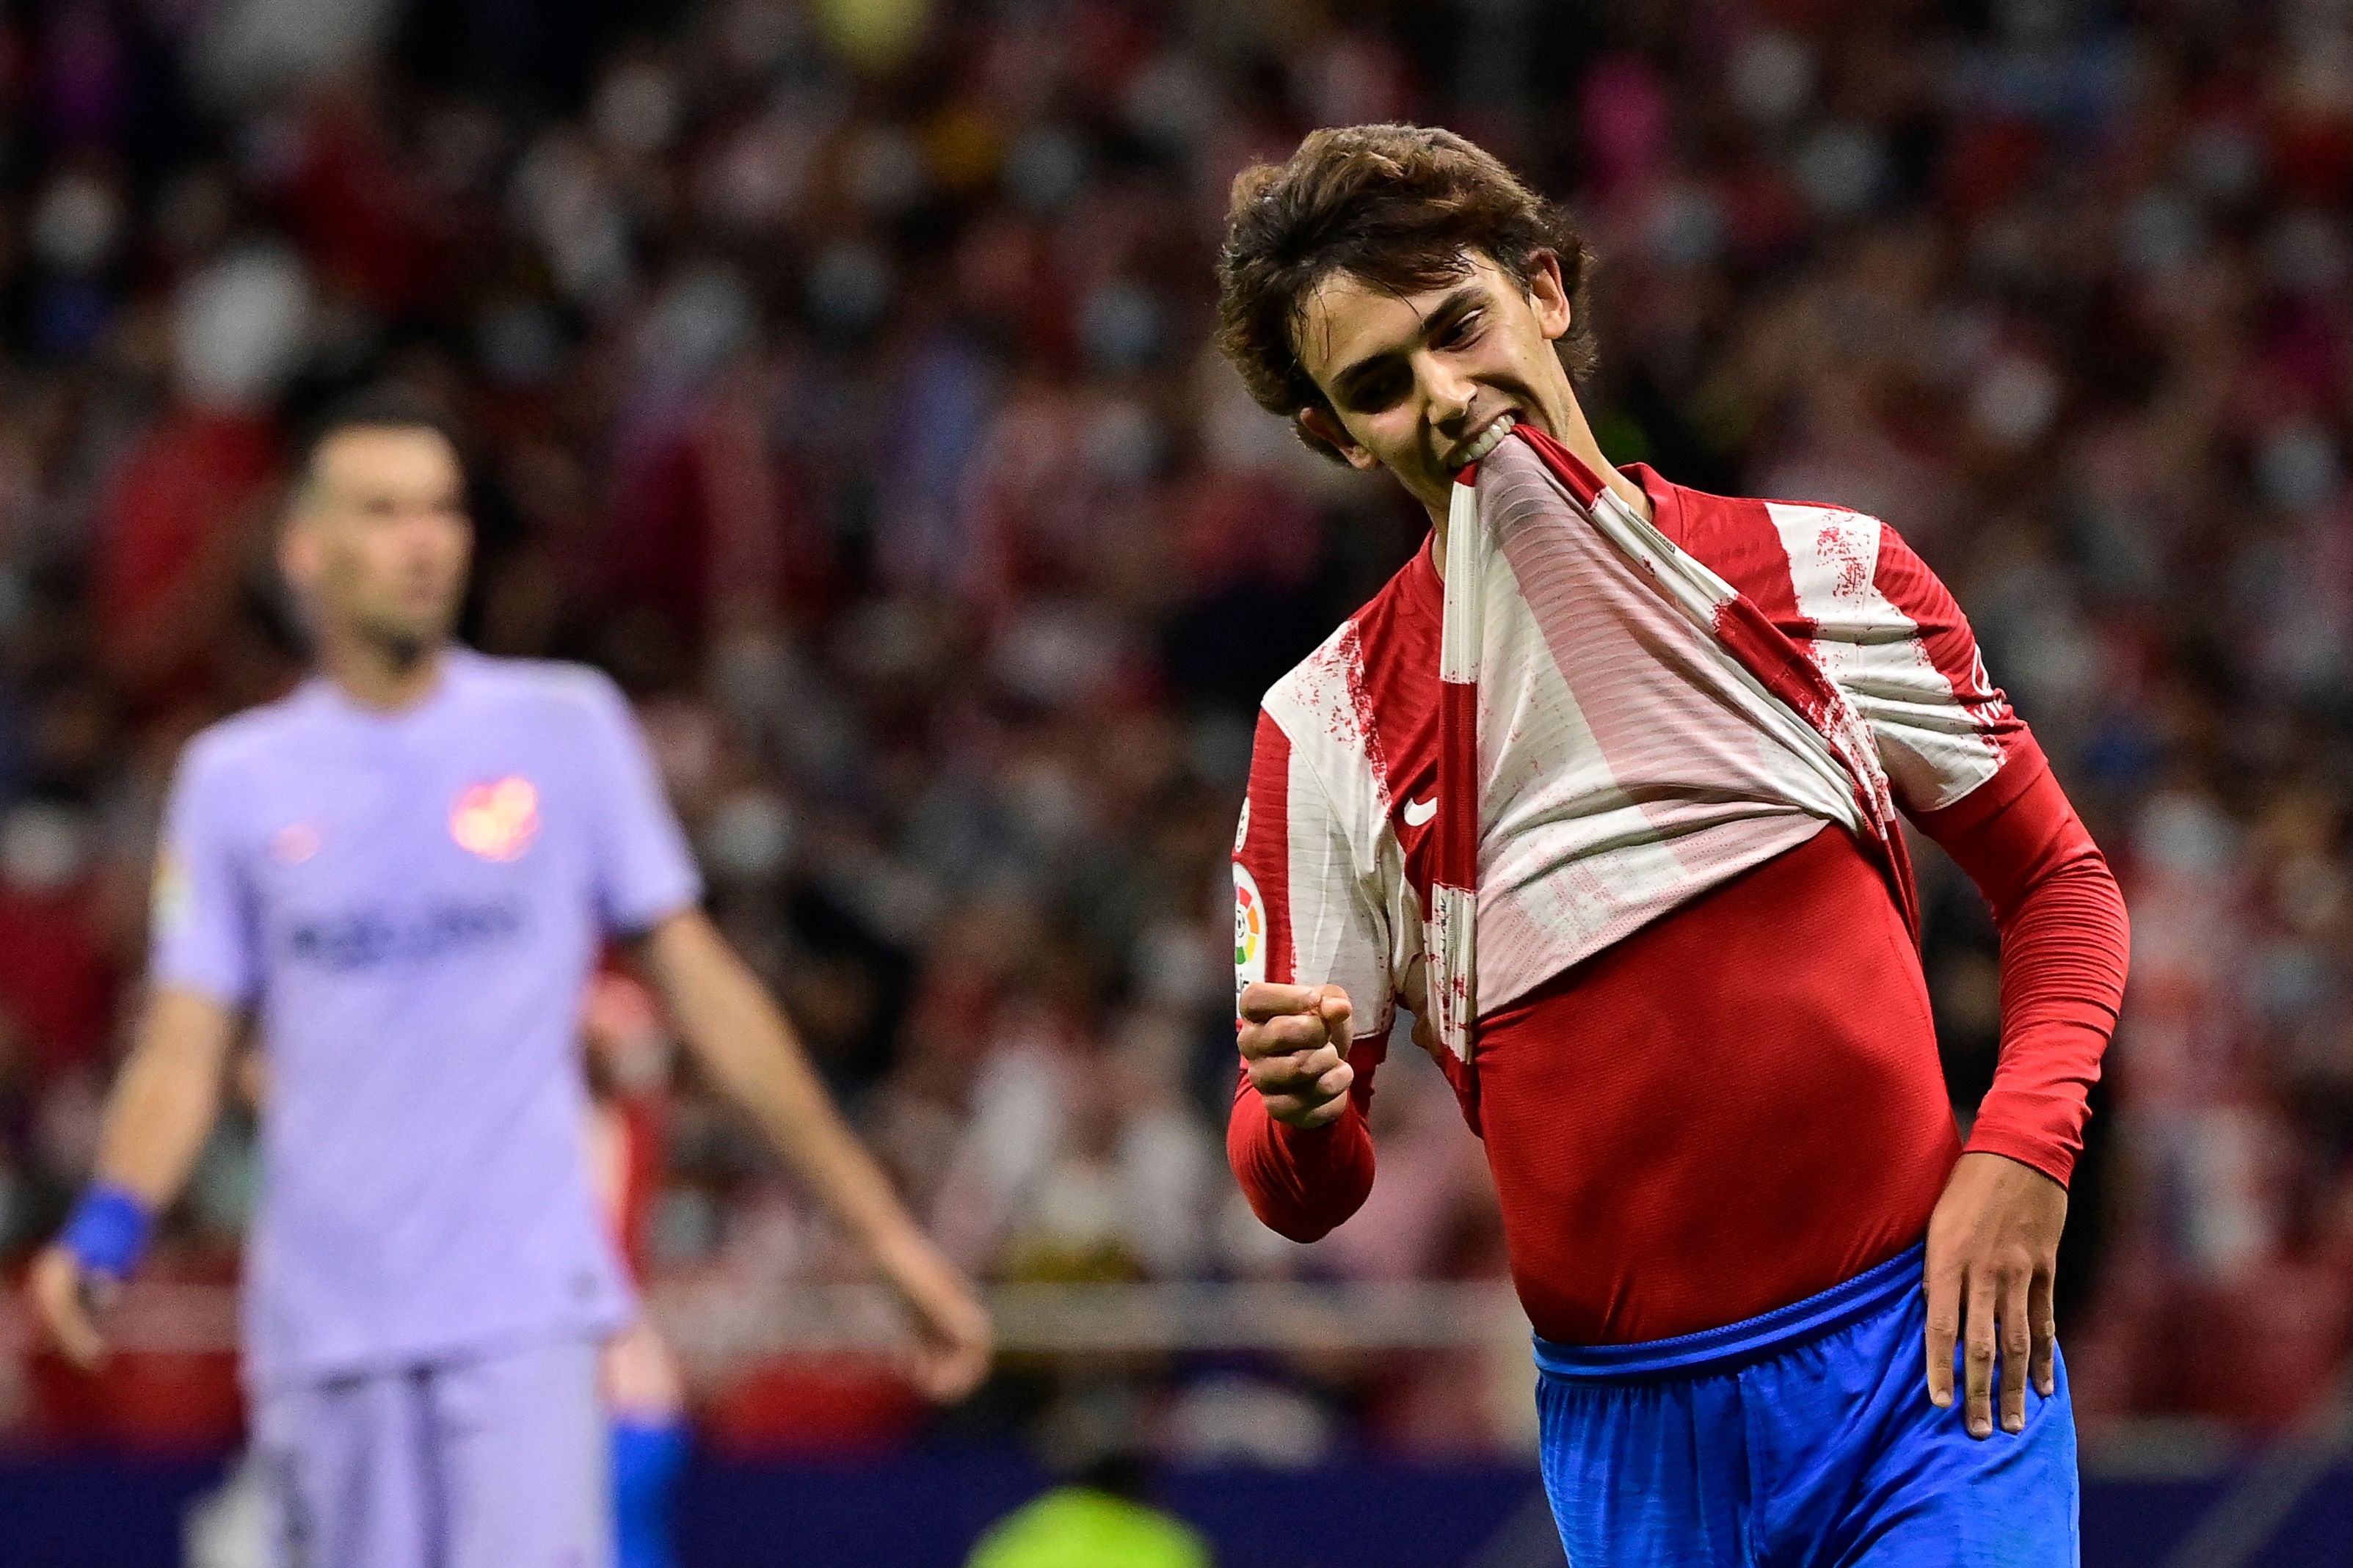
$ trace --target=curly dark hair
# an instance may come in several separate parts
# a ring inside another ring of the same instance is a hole
[[[1592,255],[1564,209],[1536,195],[1496,158],[1451,131],[1403,124],[1375,124],[1314,131],[1285,163],[1254,164],[1235,178],[1219,265],[1219,344],[1261,406],[1288,418],[1302,442],[1331,458],[1339,454],[1307,430],[1299,416],[1305,408],[1331,409],[1300,360],[1295,342],[1308,297],[1329,273],[1342,271],[1375,288],[1400,294],[1426,290],[1463,278],[1468,252],[1484,253],[1525,288],[1541,254],[1556,256],[1572,310],[1571,326],[1556,346],[1572,380],[1589,374],[1598,354],[1588,307]]]

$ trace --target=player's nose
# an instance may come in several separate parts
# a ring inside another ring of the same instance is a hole
[[[1468,433],[1468,424],[1476,398],[1476,387],[1466,378],[1434,369],[1426,376],[1425,384],[1430,422],[1435,429],[1449,439],[1457,439]]]

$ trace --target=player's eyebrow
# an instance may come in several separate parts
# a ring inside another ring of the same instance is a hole
[[[1333,390],[1342,402],[1354,402],[1356,386],[1416,343],[1430,340],[1482,300],[1478,283],[1469,282],[1450,292],[1424,315],[1412,340],[1408,343],[1377,350],[1348,364],[1333,377]]]

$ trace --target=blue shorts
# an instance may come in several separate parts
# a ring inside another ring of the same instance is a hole
[[[1791,1306],[1716,1330],[1656,1342],[1582,1348],[1536,1342],[1542,1473],[1570,1564],[1582,1568],[2071,1568],[2079,1562],[2076,1445],[2063,1362],[2048,1399],[2028,1387],[2025,1430],[1971,1439],[1956,1405],[1937,1410],[1924,1385],[1924,1248],[1918,1246],[1863,1274]]]

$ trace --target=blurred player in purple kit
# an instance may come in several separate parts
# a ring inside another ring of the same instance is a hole
[[[136,1265],[153,1218],[178,1194],[211,1127],[241,1018],[255,1016],[269,1071],[260,1195],[248,1257],[243,1336],[255,1447],[269,1469],[293,1563],[343,1568],[601,1568],[612,1556],[606,1421],[597,1394],[597,1345],[633,1315],[622,1266],[593,1192],[581,1129],[589,1111],[578,1037],[579,1001],[605,936],[625,940],[709,1080],[740,1103],[906,1300],[918,1334],[913,1374],[934,1397],[960,1397],[986,1373],[990,1330],[971,1289],[929,1244],[828,1100],[785,1019],[702,913],[696,869],[621,694],[586,667],[487,658],[451,643],[472,543],[457,447],[427,413],[388,401],[346,409],[309,447],[279,553],[314,635],[318,673],[284,700],[216,725],[190,744],[174,784],[157,869],[150,1000],[106,1117],[93,1184],[31,1279],[37,1311],[68,1354],[89,1364],[105,1350],[91,1308]]]

